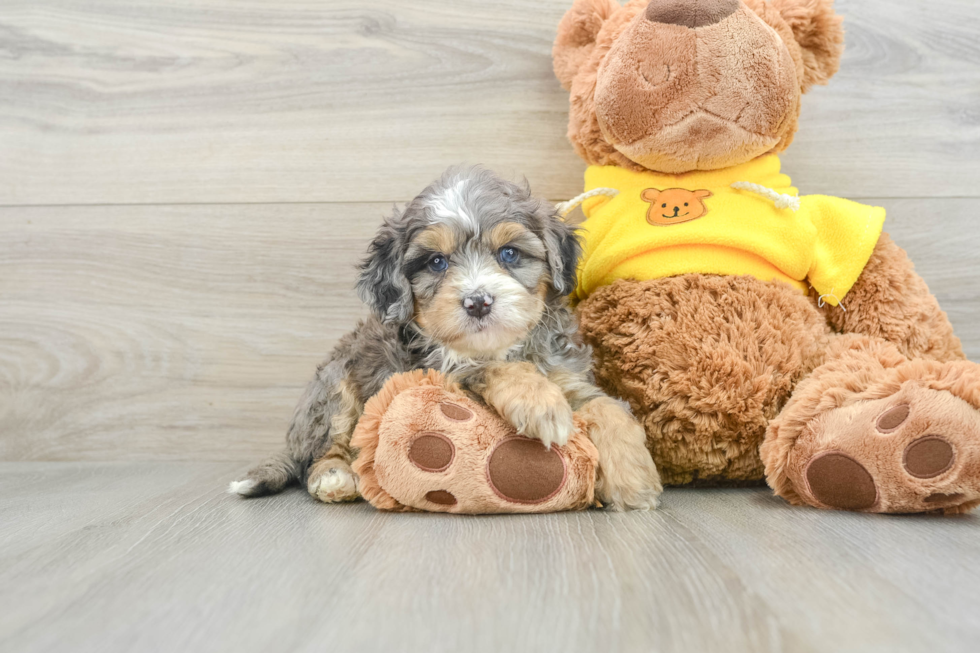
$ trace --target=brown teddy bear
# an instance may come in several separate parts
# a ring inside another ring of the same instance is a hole
[[[903,251],[883,232],[884,210],[833,197],[799,196],[776,156],[790,144],[797,129],[802,93],[836,73],[843,47],[842,22],[829,0],[632,0],[623,7],[613,0],[577,0],[561,22],[554,50],[554,72],[571,95],[568,137],[589,165],[583,204],[585,251],[576,292],[583,331],[596,353],[596,376],[607,391],[627,399],[647,430],[649,444],[664,481],[673,484],[767,481],[777,494],[795,504],[869,512],[963,512],[980,504],[980,367],[966,360],[949,321]]]

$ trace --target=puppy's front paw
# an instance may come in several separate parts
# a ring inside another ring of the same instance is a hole
[[[562,446],[567,443],[574,429],[573,412],[567,400],[559,387],[542,377],[528,392],[520,394],[515,393],[499,406],[498,410],[522,435],[541,440],[549,449],[552,444]]]
[[[646,445],[646,435],[643,428],[622,404],[608,397],[601,397],[588,403],[580,410],[580,414],[592,423],[588,432],[599,452],[599,470],[596,486],[596,497],[608,508],[615,511],[632,510],[651,510],[657,508],[662,485],[657,468]]]
[[[637,488],[617,487],[606,487],[596,492],[601,503],[609,509],[613,511],[642,510],[655,510],[659,504],[659,498],[662,492],[661,486],[652,484]]]
[[[600,469],[596,489],[597,498],[610,509],[615,511],[636,510],[653,510],[658,507],[662,486],[658,471],[648,451],[642,446],[629,446],[628,441],[610,445],[607,441],[605,448],[600,449]]]

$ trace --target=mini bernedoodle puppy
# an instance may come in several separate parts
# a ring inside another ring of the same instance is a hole
[[[323,502],[349,501],[358,496],[350,439],[365,404],[393,374],[419,369],[437,369],[453,376],[467,390],[484,401],[523,434],[547,444],[565,444],[573,429],[572,411],[585,411],[596,425],[588,432],[600,455],[595,495],[603,504],[617,510],[655,508],[662,487],[646,443],[645,433],[624,404],[606,396],[595,386],[591,372],[591,350],[578,338],[576,322],[565,297],[573,289],[580,246],[573,228],[563,223],[550,204],[532,197],[529,188],[508,182],[481,168],[453,168],[382,225],[361,268],[357,291],[374,313],[346,335],[317,372],[297,408],[287,435],[287,450],[256,467],[230,486],[231,492],[248,497],[277,493],[293,482],[305,480],[309,493]]]

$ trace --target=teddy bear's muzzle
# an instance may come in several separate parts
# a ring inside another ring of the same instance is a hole
[[[651,0],[645,12],[645,18],[651,22],[684,26],[691,28],[696,28],[712,25],[719,22],[736,11],[740,4],[740,0]]]
[[[645,13],[638,14],[609,51],[597,72],[594,95],[596,123],[606,141],[628,159],[651,170],[668,173],[721,169],[774,151],[794,129],[799,108],[800,86],[792,54],[777,32],[738,0],[652,0]]]

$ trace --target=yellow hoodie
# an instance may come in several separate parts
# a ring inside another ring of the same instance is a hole
[[[598,288],[619,279],[649,280],[693,273],[724,275],[750,275],[762,280],[781,280],[806,293],[810,284],[834,306],[849,292],[869,259],[882,232],[885,210],[829,196],[807,196],[800,198],[789,177],[780,173],[780,159],[773,154],[724,170],[673,175],[630,171],[614,166],[590,166],[585,173],[586,191],[608,187],[620,191],[615,197],[594,197],[583,202],[584,255],[580,265],[575,299],[582,300]],[[737,181],[756,185],[750,190],[731,187]]]

